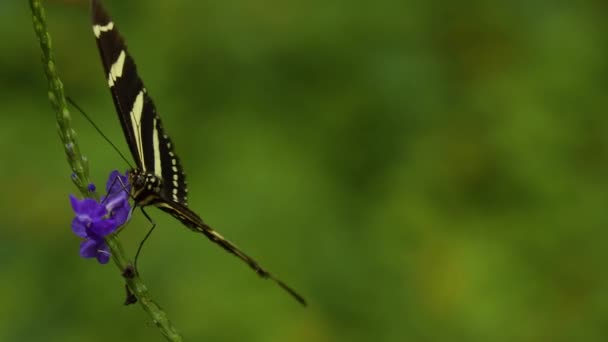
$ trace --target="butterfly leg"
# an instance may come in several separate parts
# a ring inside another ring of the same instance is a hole
[[[136,253],[134,263],[133,270],[125,270],[125,274],[128,274],[129,272],[133,272],[137,273],[138,271],[137,264],[138,258],[145,242],[151,234],[156,226],[156,224],[146,212],[143,207],[139,206],[142,212],[146,218],[152,225],[152,226],[139,245]],[[115,177],[110,187],[111,190],[118,181],[123,191],[128,194],[130,198],[134,199],[133,197],[120,177]],[[130,217],[137,207],[135,204],[131,209]],[[110,194],[104,198],[104,202],[108,198]]]
[[[134,198],[127,188],[127,187],[119,176],[118,176],[113,179],[111,184],[109,188],[113,189],[117,181],[120,185],[123,191],[130,197],[128,198],[134,199]],[[107,194],[107,195],[101,202],[102,206],[106,200],[110,197],[111,193],[111,192]],[[131,211],[128,217],[130,218],[136,207],[136,205],[131,208]],[[124,225],[124,224],[119,228],[118,232],[119,232],[123,229]]]
[[[117,179],[119,181],[121,181],[119,177],[115,177],[112,181],[110,188],[111,189],[113,188],[116,183]],[[104,199],[101,202],[102,205],[105,205],[106,200],[108,199],[111,194],[112,193],[108,193]],[[127,192],[126,187],[125,188],[123,183],[123,189]]]
[[[134,263],[135,265],[136,272],[138,268],[137,265],[138,258],[144,244],[151,234],[155,228],[156,224],[146,212],[143,207],[140,207],[141,210],[143,214],[146,218],[152,225],[148,232],[140,243],[137,250]]]
[[[127,188],[127,187],[119,176],[118,176],[114,178],[110,186],[110,189],[112,189],[116,183],[118,181],[121,186],[122,189],[129,197],[130,198],[134,200],[134,198]],[[101,203],[103,205],[106,200],[108,199],[111,194],[112,193],[108,193],[107,195]]]

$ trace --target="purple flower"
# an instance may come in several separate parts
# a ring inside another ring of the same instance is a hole
[[[104,264],[108,262],[111,254],[104,238],[113,232],[128,220],[131,209],[128,200],[129,198],[127,192],[123,190],[128,187],[128,180],[126,176],[122,176],[118,171],[113,171],[110,176],[107,186],[108,191],[116,188],[111,184],[119,184],[114,193],[110,192],[99,203],[96,200],[87,198],[80,200],[71,195],[70,196],[71,205],[76,215],[72,222],[72,230],[78,236],[85,239],[80,246],[80,255],[84,258],[97,258],[98,262]],[[122,182],[113,183],[118,176]]]
[[[131,188],[132,187],[128,181],[128,174],[122,175],[119,171],[115,170],[110,175],[106,187],[106,191],[108,195],[101,198],[101,203],[103,203],[108,211],[109,217],[114,219],[117,223],[117,227],[122,226],[129,218],[131,212],[131,208],[128,201]]]
[[[108,263],[110,255],[104,239],[107,235],[113,232],[117,227],[114,220],[106,218],[107,214],[107,210],[105,206],[92,199],[87,198],[80,200],[70,194],[70,199],[72,207],[76,215],[72,222],[72,230],[78,236],[85,239],[81,244],[80,255],[85,258],[89,258],[96,257],[99,262],[103,264]]]
[[[80,253],[81,257],[86,258],[97,258],[98,262],[102,264],[106,264],[109,261],[111,254],[108,247],[103,239],[101,240],[90,239],[86,239],[80,243]]]
[[[101,203],[103,203],[105,207],[108,212],[108,217],[112,219],[116,222],[116,226],[119,227],[123,225],[129,219],[131,211],[131,207],[128,201],[128,195],[120,195],[112,196],[108,195],[101,198]]]
[[[111,196],[119,194],[123,194],[128,197],[129,192],[130,194],[131,187],[128,176],[128,172],[125,172],[125,175],[122,175],[119,171],[115,170],[111,172],[106,185],[106,191],[110,197]]]

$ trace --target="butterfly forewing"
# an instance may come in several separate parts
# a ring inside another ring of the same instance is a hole
[[[106,79],[111,90],[112,97],[130,150],[139,168],[143,168],[142,162],[142,156],[140,155],[141,143],[139,139],[138,127],[134,126],[129,114],[133,107],[136,96],[143,87],[141,80],[137,77],[135,65],[133,60],[128,54],[126,50],[126,46],[123,39],[115,28],[113,22],[108,15],[97,1],[92,1],[93,8],[92,11],[93,29],[105,74]],[[117,77],[122,79],[118,82]]]
[[[154,104],[137,72],[135,62],[129,53],[126,45],[115,24],[101,5],[99,1],[92,0],[92,14],[93,28],[108,84],[129,148],[139,169],[145,172],[153,174],[163,181],[163,185],[158,195],[183,205],[187,205],[186,197],[187,189],[183,170],[178,158],[173,152],[172,142],[163,129],[162,123]]]

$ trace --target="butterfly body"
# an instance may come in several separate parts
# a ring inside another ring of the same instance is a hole
[[[134,201],[140,206],[152,205],[159,201],[159,194],[161,191],[163,184],[163,180],[155,175],[150,173],[145,173],[138,169],[132,169],[128,171],[129,178],[129,182],[132,186],[132,190],[130,194]]]
[[[188,207],[187,198],[188,190],[182,165],[174,150],[173,144],[163,127],[161,119],[149,94],[137,72],[135,63],[128,51],[125,43],[116,26],[102,6],[100,0],[92,0],[92,14],[93,30],[111,94],[127,143],[137,166],[129,171],[129,178],[132,189],[131,194],[136,205],[141,207],[154,206],[170,214],[192,230],[203,234],[210,240],[243,261],[261,277],[271,279],[305,306],[305,300],[291,288],[264,269],[253,259],[209,226],[193,211]]]

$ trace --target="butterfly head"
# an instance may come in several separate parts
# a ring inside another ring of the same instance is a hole
[[[137,203],[141,205],[147,204],[157,197],[161,190],[162,186],[162,179],[153,174],[144,172],[137,169],[129,170],[129,181],[132,187],[132,195]]]

